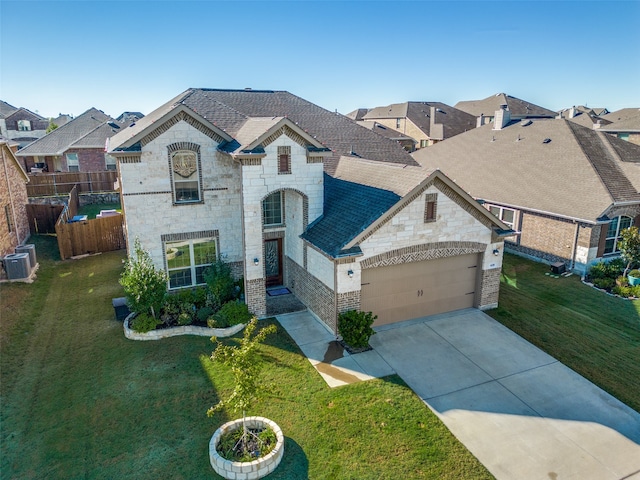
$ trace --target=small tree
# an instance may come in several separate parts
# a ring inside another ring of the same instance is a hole
[[[45,132],[47,134],[53,131],[58,128],[58,125],[54,123],[53,118],[51,118],[50,117],[48,126]]]
[[[167,293],[167,276],[164,271],[156,269],[148,252],[142,248],[140,241],[137,237],[134,244],[134,257],[129,256],[125,264],[125,267],[120,279],[120,284],[123,286],[128,303],[132,311],[139,313],[150,314],[153,318],[157,318],[164,303]]]
[[[640,233],[638,227],[632,226],[621,231],[620,234],[622,238],[618,243],[618,248],[621,253],[621,257],[627,262],[623,275],[625,277],[633,265],[640,265]]]
[[[263,328],[253,337],[257,324],[257,318],[254,316],[245,328],[243,336],[238,346],[221,344],[215,337],[211,339],[218,344],[211,356],[211,360],[230,367],[235,380],[234,390],[226,400],[222,400],[208,410],[206,415],[211,416],[217,411],[228,406],[233,411],[242,412],[243,426],[243,434],[238,446],[244,454],[248,454],[248,438],[251,434],[246,427],[245,419],[246,412],[259,396],[264,387],[261,383],[259,373],[261,365],[257,356],[257,347],[263,342],[267,335],[276,332],[276,326],[272,324]]]

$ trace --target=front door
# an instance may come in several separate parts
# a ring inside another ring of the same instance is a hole
[[[266,285],[267,287],[283,285],[282,251],[282,238],[273,239],[265,240],[264,244],[265,246],[265,263]]]

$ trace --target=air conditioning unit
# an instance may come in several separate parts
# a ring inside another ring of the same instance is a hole
[[[31,267],[29,257],[29,253],[15,253],[6,255],[3,260],[6,273],[9,280],[14,280],[25,279],[29,277],[31,273]]]
[[[29,253],[29,258],[30,264],[32,271],[36,267],[37,263],[35,244],[26,244],[24,245],[20,245],[15,248],[15,253]]]

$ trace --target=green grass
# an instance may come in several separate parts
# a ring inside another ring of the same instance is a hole
[[[91,204],[80,207],[78,211],[78,215],[87,215],[89,219],[95,219],[101,210],[109,210],[113,209],[121,211],[121,207],[120,203],[111,203],[107,204]]]
[[[488,312],[492,317],[639,412],[640,409],[640,300],[629,301],[608,295],[582,284],[578,276],[554,278],[545,274],[550,267],[511,255],[505,255],[498,309]]]
[[[0,288],[0,336],[0,406],[0,478],[23,479],[129,478],[144,479],[191,479],[216,478],[208,462],[208,442],[216,427],[234,417],[222,412],[213,418],[206,417],[207,409],[232,388],[230,372],[208,360],[214,346],[206,337],[176,337],[156,342],[136,342],[124,338],[121,322],[116,322],[110,298],[123,295],[118,283],[124,252],[113,252],[60,263],[54,237],[35,237],[41,269],[34,284],[3,284]],[[260,349],[266,362],[265,379],[274,386],[272,396],[258,404],[252,413],[270,417],[282,427],[286,437],[285,457],[271,479],[396,479],[400,478],[467,479],[492,478],[485,468],[454,438],[446,428],[397,376],[330,389],[306,360],[290,337],[280,328]]]

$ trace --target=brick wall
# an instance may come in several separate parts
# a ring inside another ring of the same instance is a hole
[[[10,154],[5,147],[0,147],[2,162],[0,177],[0,257],[9,253],[13,253],[16,246],[27,239],[29,235],[29,223],[25,205],[28,203],[24,177],[18,168]],[[9,206],[8,211],[12,216],[11,221],[13,228],[10,233],[9,227],[5,213],[5,206]],[[11,191],[11,198],[8,192]]]
[[[360,310],[361,301],[360,300],[361,294],[360,290],[352,291],[353,292],[339,293],[337,296],[337,313],[339,314],[351,310]]]
[[[500,280],[501,268],[496,268],[492,269],[482,270],[480,281],[480,292],[479,299],[477,299],[479,310],[485,310],[495,308],[498,306],[498,302],[500,285]]]
[[[328,287],[296,263],[289,258],[285,256],[285,267],[288,272],[288,276],[289,282],[288,286],[296,296],[302,302],[330,328],[332,332],[337,332],[337,314],[335,308],[335,292]]]
[[[104,149],[97,148],[95,149],[85,148],[87,149],[71,149],[65,152],[65,156],[67,153],[77,153],[78,157],[79,171],[84,172],[93,172],[106,170],[105,155]],[[66,156],[65,157],[65,164],[66,162]]]
[[[258,317],[264,317],[266,314],[266,299],[265,278],[256,278],[258,279],[248,280],[245,283],[245,299],[250,312],[251,312]]]

